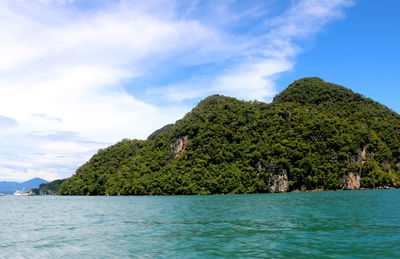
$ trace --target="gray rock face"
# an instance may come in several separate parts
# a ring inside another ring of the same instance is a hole
[[[287,171],[284,169],[276,166],[272,164],[271,163],[268,169],[269,170],[267,170],[270,176],[269,181],[270,191],[273,193],[287,192],[289,188]]]
[[[256,164],[256,169],[259,173],[262,169],[262,166],[260,161],[259,160]]]

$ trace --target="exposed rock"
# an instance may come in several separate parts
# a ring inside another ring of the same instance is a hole
[[[260,175],[260,173],[262,169],[262,166],[260,161],[259,161],[256,163],[257,177],[261,176]]]
[[[390,167],[390,161],[386,159],[385,158],[382,162],[382,165],[383,163],[386,167]]]
[[[357,173],[358,177],[362,178],[361,177],[364,163],[367,161],[367,149],[365,145],[362,150],[359,153],[359,155],[357,159],[358,160],[352,159],[351,164],[356,164],[357,162],[360,166],[360,171]],[[345,186],[346,184],[344,182],[347,180],[343,179],[343,182],[342,186]],[[347,179],[349,176],[344,177]]]
[[[366,146],[365,146],[362,151],[361,154],[361,164],[364,164],[366,160],[367,151]]]
[[[177,156],[182,153],[182,152],[186,150],[186,148],[188,141],[189,141],[187,136],[182,136],[178,138],[175,143],[171,144],[171,148],[175,155],[176,156]]]
[[[357,164],[363,165],[367,159],[367,151],[366,146],[361,150],[360,151],[358,157],[353,157],[350,162],[352,164],[359,163]]]
[[[278,167],[271,163],[267,171],[268,172],[270,176],[269,181],[270,190],[272,193],[287,192],[289,188],[287,171],[285,169]]]
[[[360,182],[361,178],[359,174],[355,174],[352,172],[351,172],[341,180],[342,189],[347,190],[358,190],[360,187]]]
[[[365,129],[363,130],[367,129],[367,126],[364,122],[362,125],[362,129]]]

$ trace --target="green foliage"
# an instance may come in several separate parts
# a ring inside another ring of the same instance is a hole
[[[35,195],[40,195],[40,189],[38,188],[33,188],[29,190]]]
[[[54,195],[59,193],[60,187],[62,183],[66,181],[66,179],[58,179],[60,180],[55,180],[51,182],[47,183],[41,184],[37,190],[35,190],[35,194],[48,195]]]
[[[342,188],[343,180],[350,172],[361,176],[361,187],[398,186],[400,177],[400,116],[389,109],[346,88],[325,82],[317,78],[305,78],[295,82],[275,98],[271,104],[256,102],[246,102],[227,97],[216,95],[206,98],[182,119],[155,132],[145,141],[126,139],[97,153],[85,164],[78,168],[75,174],[61,185],[60,193],[67,195],[146,195],[236,193],[257,193],[269,191],[270,167],[285,169],[288,174],[290,189],[335,189]]]
[[[173,125],[174,124],[168,124],[163,127],[157,130],[150,135],[148,136],[147,140],[153,140],[159,135],[163,134],[163,133],[168,131]]]

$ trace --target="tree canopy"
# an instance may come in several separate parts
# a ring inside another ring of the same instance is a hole
[[[359,177],[361,187],[374,188],[381,186],[400,186],[400,116],[385,106],[341,86],[325,82],[318,78],[305,78],[295,81],[269,104],[257,101],[247,102],[215,94],[203,100],[190,112],[175,123],[166,126],[150,135],[147,140],[131,140],[125,139],[97,153],[86,163],[77,169],[74,175],[61,184],[59,193],[65,195],[151,195],[184,194],[248,193],[271,192],[271,179],[278,174],[284,174],[288,182],[288,190],[327,189],[335,189],[344,188],[346,180],[351,174]]]

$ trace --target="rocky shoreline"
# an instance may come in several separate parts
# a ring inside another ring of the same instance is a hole
[[[321,189],[303,190],[295,190],[287,192],[288,193],[308,192],[322,192],[339,191],[354,191],[371,190],[379,190],[396,189],[400,189],[400,187],[393,187],[386,186],[382,187],[372,188],[368,188],[350,189],[335,189],[331,190],[327,189]]]

